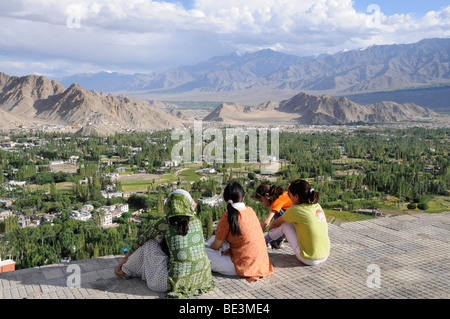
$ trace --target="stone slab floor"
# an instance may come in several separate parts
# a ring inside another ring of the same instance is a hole
[[[437,214],[419,214],[380,218],[367,221],[329,225],[329,232],[332,245],[332,252],[326,263],[316,267],[301,266],[286,243],[281,250],[268,249],[275,271],[273,275],[253,283],[249,283],[244,279],[214,274],[216,289],[210,293],[192,298],[197,299],[236,300],[241,299],[449,299],[450,293],[450,212]],[[141,279],[124,280],[114,274],[114,268],[123,256],[109,256],[99,258],[72,262],[68,264],[59,264],[0,274],[0,299],[165,299],[165,294],[155,293],[149,290]]]

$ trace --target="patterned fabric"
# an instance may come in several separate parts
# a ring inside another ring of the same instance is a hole
[[[268,276],[273,273],[273,267],[269,259],[268,253],[260,223],[254,211],[250,206],[242,209],[238,209],[240,212],[239,219],[239,223],[242,234],[241,236],[235,236],[231,234],[228,222],[228,211],[221,216],[216,233],[217,240],[227,240],[230,245],[230,257],[235,266],[236,274],[241,277],[246,277],[248,281],[255,281],[261,278]]]
[[[178,189],[170,194],[164,205],[164,212],[167,217],[180,216],[195,216],[193,205],[193,201],[190,195],[186,190]]]
[[[166,292],[169,290],[168,279],[168,256],[162,251],[160,243],[161,239],[151,239],[146,242],[134,252],[134,254],[130,255],[126,263],[123,265],[122,270],[129,275],[136,278],[140,278],[147,283],[147,285],[152,291],[159,292]]]
[[[168,264],[168,283],[171,288],[168,294],[168,298],[182,298],[201,294],[214,289],[214,285],[209,260],[206,254],[202,226],[200,221],[194,214],[191,201],[185,195],[179,193],[171,193],[165,204],[165,209],[167,216],[159,220],[151,227],[144,232],[133,245],[130,250],[130,256],[146,242],[159,236],[165,237],[170,253]],[[169,222],[169,217],[184,215],[191,216],[189,226],[189,230],[186,236],[179,234]]]

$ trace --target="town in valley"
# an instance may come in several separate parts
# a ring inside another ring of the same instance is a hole
[[[260,183],[271,183],[286,187],[292,179],[305,178],[322,194],[321,201],[329,223],[340,223],[379,217],[420,212],[437,213],[450,210],[449,175],[450,128],[440,123],[423,122],[406,124],[313,125],[279,127],[279,155],[276,172],[267,173],[262,164],[248,161],[244,163],[183,162],[181,157],[173,159],[170,152],[178,141],[172,139],[171,130],[119,133],[107,136],[82,134],[70,131],[78,128],[18,128],[0,133],[0,247],[1,259],[13,260],[19,269],[72,260],[90,258],[111,254],[120,254],[126,251],[144,228],[163,215],[164,200],[173,189],[180,188],[187,189],[198,203],[198,214],[203,224],[205,238],[214,233],[216,223],[225,209],[222,197],[223,188],[230,179],[238,180],[245,187],[247,204],[253,207],[259,218],[264,218],[267,209],[250,197]],[[249,150],[247,145],[245,152],[248,157]]]

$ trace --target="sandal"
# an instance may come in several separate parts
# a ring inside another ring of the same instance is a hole
[[[126,280],[133,278],[131,276],[124,273],[121,269],[119,271],[118,267],[119,267],[118,265],[115,269],[115,273],[122,278]]]

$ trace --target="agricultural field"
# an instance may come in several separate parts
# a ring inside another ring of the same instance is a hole
[[[120,175],[119,180],[122,185],[122,191],[128,192],[147,191],[148,187],[152,188],[160,183],[164,180],[164,175],[152,174],[125,174]]]

